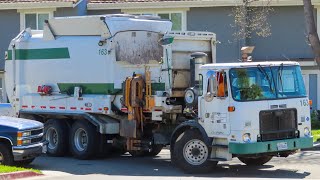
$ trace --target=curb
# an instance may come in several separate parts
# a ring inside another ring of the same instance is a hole
[[[0,180],[7,180],[16,179],[30,177],[37,176],[41,176],[44,174],[40,174],[32,171],[17,171],[19,172],[6,173],[0,174]]]

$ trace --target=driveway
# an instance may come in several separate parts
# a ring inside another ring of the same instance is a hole
[[[304,178],[313,179],[320,178],[320,151],[303,151],[287,158],[276,157],[264,166],[256,167],[248,167],[235,158],[229,162],[220,162],[217,167],[208,174],[193,175],[185,174],[178,169],[172,166],[170,162],[170,154],[168,150],[163,150],[160,155],[154,158],[145,157],[141,158],[137,158],[126,155],[96,160],[77,160],[70,157],[51,157],[43,156],[36,159],[30,166],[41,170],[46,176],[31,178],[28,179],[90,179],[94,180],[99,179],[122,179],[129,180],[160,179],[211,179],[220,178],[230,179],[239,178],[243,179],[252,178],[278,178],[299,179]]]

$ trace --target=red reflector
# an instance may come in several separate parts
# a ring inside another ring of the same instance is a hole
[[[91,111],[91,108],[85,108],[85,110]]]
[[[28,108],[28,106],[27,105],[23,105],[22,108]]]
[[[51,106],[50,105],[50,109],[55,109],[57,107]]]
[[[31,108],[35,108],[35,106],[31,106]]]
[[[65,109],[65,107],[59,107],[59,109]]]
[[[45,109],[47,107],[45,106],[41,106],[39,107]]]
[[[156,109],[153,111],[162,111],[162,109]]]
[[[41,86],[38,86],[38,90],[37,91],[38,93],[42,92],[42,90]]]
[[[101,111],[103,109],[101,108],[97,109]]]
[[[70,109],[74,110],[78,109],[75,107],[70,107]]]

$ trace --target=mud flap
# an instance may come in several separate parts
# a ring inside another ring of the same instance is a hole
[[[130,138],[136,138],[136,131],[137,125],[135,120],[121,120],[120,125],[120,136]]]

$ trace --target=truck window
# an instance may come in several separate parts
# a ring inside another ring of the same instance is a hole
[[[290,98],[305,97],[306,95],[305,89],[301,73],[301,70],[299,66],[283,66],[261,67],[257,67],[241,68],[235,68],[230,70],[230,77],[232,93],[233,99],[237,101],[249,101],[269,99]]]
[[[218,84],[217,93],[217,97],[227,97],[228,95],[227,82],[226,73],[224,72],[217,72],[217,80]]]

